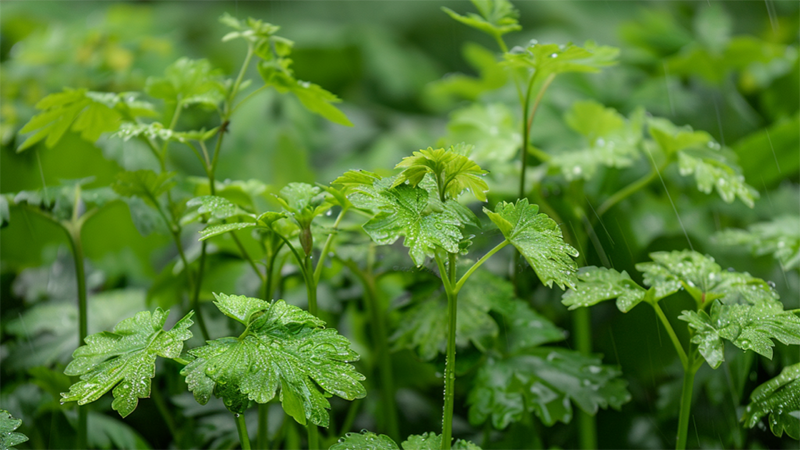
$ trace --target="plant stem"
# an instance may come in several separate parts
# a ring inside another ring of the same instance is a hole
[[[455,391],[454,393],[456,351],[457,299],[458,292],[451,287],[446,290],[448,305],[447,315],[448,325],[448,337],[446,354],[445,377],[445,383],[442,433],[441,450],[450,450],[452,437],[452,427],[454,403]],[[452,287],[456,282],[456,254],[448,253],[449,261],[449,274],[443,275],[448,278]]]
[[[259,449],[269,449],[268,427],[269,403],[258,404],[258,427],[257,442],[256,447]]]
[[[508,240],[504,240],[488,252],[473,265],[461,278],[456,284],[454,288],[454,292],[458,293],[470,276],[487,260],[498,251],[505,247],[510,243]]]
[[[195,312],[200,329],[204,340],[209,340],[210,338],[204,318],[199,303],[199,297],[201,288],[201,284],[204,273],[204,268],[207,251],[207,242],[203,241],[201,245],[201,254],[199,259],[198,278],[196,285],[195,284],[191,307]]]
[[[308,450],[320,450],[319,439],[319,431],[317,426],[310,422],[307,426],[308,432]]]
[[[250,450],[251,446],[248,433],[246,427],[245,418],[243,413],[241,414],[236,413],[234,415],[236,426],[242,449],[245,450]]]
[[[308,302],[308,312],[315,316],[317,315],[317,294],[316,283],[314,282],[313,269],[311,259],[311,255],[306,255],[305,260],[306,269],[305,272],[305,278],[307,290]]]
[[[691,351],[688,362],[688,367],[684,369],[682,392],[680,406],[680,411],[676,450],[683,450],[686,448],[689,422],[690,416],[692,397],[694,379],[697,369],[694,368],[694,355]]]
[[[74,261],[78,293],[79,330],[79,341],[78,346],[82,346],[88,333],[88,322],[87,299],[85,268],[85,260],[82,246],[81,235],[81,221],[73,219],[71,222],[65,223],[64,226],[67,231]],[[78,406],[77,448],[87,448],[87,434],[88,426],[87,422],[88,414],[88,407],[84,406]],[[75,209],[77,212],[77,203]]]
[[[588,355],[592,352],[591,321],[591,315],[588,308],[580,308],[577,310],[573,311],[573,332],[575,336],[574,342],[578,351],[582,354]],[[597,449],[597,437],[595,417],[579,409],[578,416],[578,421],[580,433],[579,436],[580,447],[583,449]]]
[[[658,177],[658,173],[662,171],[669,163],[669,158],[659,167],[653,167],[649,173],[620,190],[610,197],[599,206],[597,210],[597,215],[601,216],[618,203],[643,188]]]
[[[544,94],[555,77],[555,74],[551,74],[546,78],[537,95],[532,108],[530,108],[530,98],[534,83],[537,78],[535,74],[530,79],[523,106],[523,140],[521,148],[521,158],[522,164],[520,178],[519,198],[525,198],[525,178],[527,163],[528,148],[530,137],[530,132],[534,118]]]
[[[313,272],[313,276],[315,285],[319,283],[319,279],[320,279],[324,261],[330,249],[334,236],[338,230],[339,225],[344,216],[347,211],[347,208],[342,208],[335,221],[333,227],[333,232],[329,234],[321,252],[319,259]]]
[[[663,311],[660,307],[657,301],[649,302],[652,306],[667,332],[674,346],[685,372],[686,371],[691,371],[692,367],[685,351],[681,343],[669,321]]]

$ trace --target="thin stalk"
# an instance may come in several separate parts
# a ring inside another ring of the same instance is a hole
[[[473,265],[458,281],[453,289],[455,293],[458,293],[470,276],[487,260],[493,255],[500,250],[506,246],[510,243],[508,240],[504,240],[488,252]]]
[[[308,450],[320,450],[319,439],[319,431],[317,426],[311,423],[309,423],[307,427],[308,429]]]
[[[268,428],[269,403],[258,404],[258,430],[256,447],[259,449],[269,449]]]
[[[198,276],[198,280],[194,288],[191,306],[195,312],[200,329],[204,340],[208,341],[210,338],[204,318],[199,303],[199,298],[204,270],[205,262],[207,251],[207,241],[203,241],[201,245],[201,252],[199,260]]]
[[[311,255],[307,255],[305,258],[305,266],[306,264],[305,276],[308,298],[308,312],[315,316],[317,315],[317,293],[316,284],[313,277],[313,269],[311,259]]]
[[[454,393],[456,352],[455,353],[456,341],[457,309],[457,298],[458,294],[452,287],[446,290],[448,305],[447,317],[448,323],[448,335],[445,372],[445,384],[442,433],[441,450],[450,450],[452,437],[452,427],[454,403],[455,391]],[[444,276],[449,278],[451,287],[456,284],[456,254],[448,253],[449,261],[449,274]]]
[[[245,450],[250,450],[251,446],[248,433],[246,427],[245,418],[243,413],[241,414],[236,413],[232,415],[234,415],[236,426],[242,449]]]
[[[338,230],[339,225],[344,216],[347,211],[347,208],[342,208],[335,221],[333,227],[333,232],[329,234],[324,245],[314,271],[313,272],[313,276],[315,285],[319,283],[320,278],[325,259],[330,249],[334,236]]]
[[[534,83],[536,79],[536,75],[532,76],[526,93],[525,102],[523,106],[523,141],[521,151],[522,165],[520,179],[519,199],[525,197],[525,177],[527,162],[528,149],[530,138],[530,132],[535,116],[544,94],[555,78],[555,74],[550,74],[545,80],[538,92],[531,109],[529,106],[530,98]]]
[[[610,197],[599,206],[597,210],[597,215],[601,216],[618,203],[643,188],[658,177],[658,173],[663,170],[668,164],[670,160],[666,160],[659,168],[653,167],[649,173],[620,190]]]
[[[81,235],[81,226],[78,221],[74,220],[66,226],[72,251],[76,273],[76,277],[78,292],[79,328],[79,346],[83,345],[85,339],[88,333],[88,323],[87,300],[85,269],[85,260],[82,246]],[[88,408],[84,406],[78,408],[77,448],[87,448],[88,412]]]
[[[661,321],[669,336],[681,362],[684,371],[691,371],[694,359],[690,361],[681,343],[669,321],[657,301],[652,301],[650,303]]]
[[[680,410],[676,450],[683,450],[686,448],[691,406],[694,379],[696,372],[694,365],[694,353],[690,353],[688,362],[688,366],[684,371],[681,399],[680,406]]]

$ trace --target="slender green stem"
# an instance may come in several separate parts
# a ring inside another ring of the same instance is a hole
[[[229,96],[225,104],[225,114],[228,118],[231,113],[231,107],[235,97],[238,93],[242,80],[254,54],[254,50],[252,44],[248,44],[247,53],[241,68],[232,88]]]
[[[241,255],[244,260],[248,262],[251,267],[258,277],[261,279],[262,283],[264,282],[265,278],[264,274],[262,274],[258,267],[256,263],[248,253],[239,239],[235,234],[236,233],[231,232],[230,234],[234,242],[239,250]]]
[[[67,231],[72,249],[72,253],[75,267],[78,293],[79,330],[79,346],[83,345],[85,339],[88,333],[88,322],[87,299],[85,268],[85,260],[82,246],[81,235],[81,227],[79,222],[73,218],[73,221],[63,225]],[[78,406],[78,415],[77,448],[87,448],[88,410],[86,406]],[[75,210],[78,209],[76,204]]]
[[[313,276],[315,285],[318,284],[324,264],[325,259],[331,247],[334,236],[337,232],[340,223],[348,209],[347,208],[343,208],[338,215],[334,223],[332,232],[328,236],[321,252],[319,259],[313,272]]]
[[[690,352],[688,363],[684,371],[680,408],[679,421],[676,448],[678,450],[682,450],[686,448],[688,432],[688,428],[690,417],[693,387],[696,370],[694,367],[694,353]]]
[[[445,290],[449,292],[452,291],[452,287],[450,283],[449,277],[444,263],[438,255],[435,255],[435,260],[439,269],[440,277],[444,286]]]
[[[231,113],[232,114],[245,103],[259,93],[264,90],[268,88],[268,85],[265,85],[258,88],[249,94],[244,98],[240,101],[232,108]]]
[[[452,425],[455,393],[454,389],[455,385],[456,339],[457,313],[457,299],[458,293],[452,289],[447,289],[448,311],[447,309],[448,331],[448,337],[446,354],[444,404],[443,413],[442,435],[441,450],[450,450],[452,437]],[[456,254],[448,253],[449,261],[449,274],[444,276],[450,279],[450,285],[455,285],[456,271]]]
[[[258,430],[256,447],[263,450],[269,448],[268,427],[269,405],[268,403],[258,404]]]
[[[320,450],[319,437],[319,430],[317,426],[312,423],[307,424],[308,434],[308,450]]]
[[[199,299],[201,289],[202,279],[204,275],[204,269],[207,250],[207,241],[202,241],[201,248],[201,252],[199,260],[198,277],[197,283],[195,284],[194,289],[191,306],[197,316],[197,320],[204,340],[209,340],[210,338],[203,314],[200,308]]]
[[[530,113],[527,123],[528,134],[530,137],[530,130],[532,126],[533,122],[535,116],[542,99],[545,93],[555,78],[556,74],[552,72],[545,80],[542,86],[538,92]],[[527,149],[529,142],[525,141],[523,149]]]
[[[308,310],[312,315],[316,316],[318,311],[317,310],[317,293],[316,284],[313,277],[313,270],[311,258],[311,255],[307,255],[305,259],[306,268],[305,273],[305,278],[307,290],[308,298]]]
[[[251,446],[247,430],[245,421],[245,417],[243,413],[241,414],[236,413],[232,415],[234,415],[236,426],[242,449],[245,450],[250,450]]]
[[[669,164],[669,160],[667,160],[659,167],[653,166],[648,174],[633,182],[610,197],[599,206],[597,210],[597,215],[602,216],[610,209],[619,202],[640,190],[657,178],[659,172],[663,170]]]
[[[683,346],[680,341],[668,319],[656,300],[649,302],[654,309],[657,315],[661,321],[669,336],[681,362],[684,371],[691,371],[692,367],[691,365],[693,361],[691,363],[689,360]]]
[[[530,98],[536,76],[535,73],[529,80],[522,107],[523,109],[522,135],[521,156],[521,169],[519,187],[519,193],[518,197],[522,199],[525,194],[525,179],[527,164],[527,148],[529,140],[529,135],[530,127],[528,127],[530,108]]]
[[[274,287],[274,272],[275,262],[278,255],[278,251],[276,248],[267,258],[267,260],[265,273],[263,295],[264,300],[268,301],[272,298]]]
[[[455,293],[458,293],[465,283],[474,272],[484,263],[492,256],[497,252],[511,243],[507,240],[505,240],[488,252],[468,269],[468,270],[458,281],[453,289]]]
[[[583,354],[588,355],[592,352],[591,321],[591,313],[589,308],[580,308],[572,314],[573,332],[575,336],[574,342],[578,351]],[[597,439],[596,424],[594,416],[579,409],[578,415],[579,435],[580,448],[585,449],[597,449]]]

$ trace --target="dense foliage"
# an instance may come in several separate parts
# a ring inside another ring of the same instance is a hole
[[[519,448],[793,448],[800,437],[800,105],[799,7],[791,2],[630,4],[475,0],[468,2],[260,2],[237,5],[185,4],[3,4],[1,22],[0,216],[2,255],[0,448],[279,448],[405,450]]]

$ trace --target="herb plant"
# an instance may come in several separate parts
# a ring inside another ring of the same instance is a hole
[[[78,4],[52,12],[77,21],[53,20],[22,3],[2,5],[0,144],[3,314],[0,320],[0,448],[277,448],[405,450],[519,448],[782,448],[800,438],[800,317],[800,233],[797,187],[798,75],[797,7],[783,1],[763,7],[677,2],[646,9],[472,0],[472,7],[424,2],[364,4],[355,9],[329,2],[300,10],[280,3],[238,5],[236,15],[270,18],[242,20],[212,6],[198,6],[189,24],[165,4],[105,5],[93,12]]]

